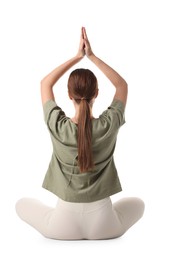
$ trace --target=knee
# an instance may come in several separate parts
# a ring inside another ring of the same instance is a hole
[[[130,197],[126,199],[126,202],[129,208],[129,212],[131,212],[131,215],[138,220],[143,216],[145,208],[145,204],[143,200],[137,197]]]
[[[18,216],[21,216],[22,210],[23,212],[24,199],[21,199],[17,201],[15,205],[15,209]]]
[[[125,229],[126,230],[131,226],[137,222],[143,216],[145,208],[145,206],[144,202],[140,198],[134,197],[127,197],[129,198],[124,198],[120,200],[116,203],[114,204],[114,208],[116,212],[117,212],[120,219],[121,223],[123,223],[123,226]]]
[[[27,198],[22,198],[18,200],[15,205],[15,209],[18,216],[22,219],[24,218],[25,214],[27,201],[30,199]]]
[[[139,219],[143,216],[145,209],[145,204],[143,200],[139,198],[134,198],[134,211],[135,209],[137,216],[138,214],[138,219]]]

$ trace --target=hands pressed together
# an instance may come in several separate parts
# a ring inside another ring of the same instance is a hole
[[[100,69],[116,88],[116,93],[114,97],[116,99],[121,100],[124,104],[125,105],[126,104],[127,94],[127,84],[125,80],[112,68],[104,62],[94,54],[91,48],[91,46],[86,33],[86,29],[82,26],[81,31],[80,42],[77,54],[69,60],[64,63],[60,65],[52,71],[46,76],[45,76],[41,82],[41,88],[42,102],[43,104],[49,100],[54,100],[54,95],[52,89],[55,84],[63,74],[82,59],[85,55]]]
[[[88,58],[93,55],[93,52],[91,48],[90,43],[87,36],[86,31],[87,30],[83,27],[82,26],[81,31],[80,42],[78,51],[77,56],[81,58],[82,58],[86,55]]]

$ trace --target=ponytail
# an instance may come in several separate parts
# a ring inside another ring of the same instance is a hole
[[[92,169],[94,165],[93,161],[92,148],[92,130],[91,115],[90,108],[89,104],[86,99],[81,99],[80,104],[78,123],[78,161],[81,173],[82,172],[86,172]]]
[[[84,172],[91,171],[94,166],[92,148],[92,133],[91,110],[91,102],[93,98],[95,98],[98,90],[97,79],[93,73],[93,72],[87,69],[75,69],[70,75],[68,81],[68,92],[71,99],[72,97],[79,106],[78,127],[77,137],[78,153],[78,163],[81,173]]]

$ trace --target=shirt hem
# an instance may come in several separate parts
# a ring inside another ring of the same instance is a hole
[[[74,194],[72,199],[70,195],[70,197],[66,195],[64,196],[45,186],[43,186],[41,187],[47,190],[55,195],[59,198],[63,200],[68,202],[85,203],[93,202],[104,199],[105,198],[109,197],[118,193],[122,191],[122,188],[120,187],[115,190],[113,190],[107,193],[105,193],[99,196],[96,196],[88,198],[88,196],[86,196],[81,199],[80,196],[82,195],[78,194],[80,195]]]

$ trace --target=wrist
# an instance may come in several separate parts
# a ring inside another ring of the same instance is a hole
[[[92,61],[97,57],[93,54],[95,53],[91,53],[91,54],[87,56],[89,60],[90,59]]]
[[[84,56],[82,54],[78,54],[73,58],[78,62],[82,59],[83,59]]]

